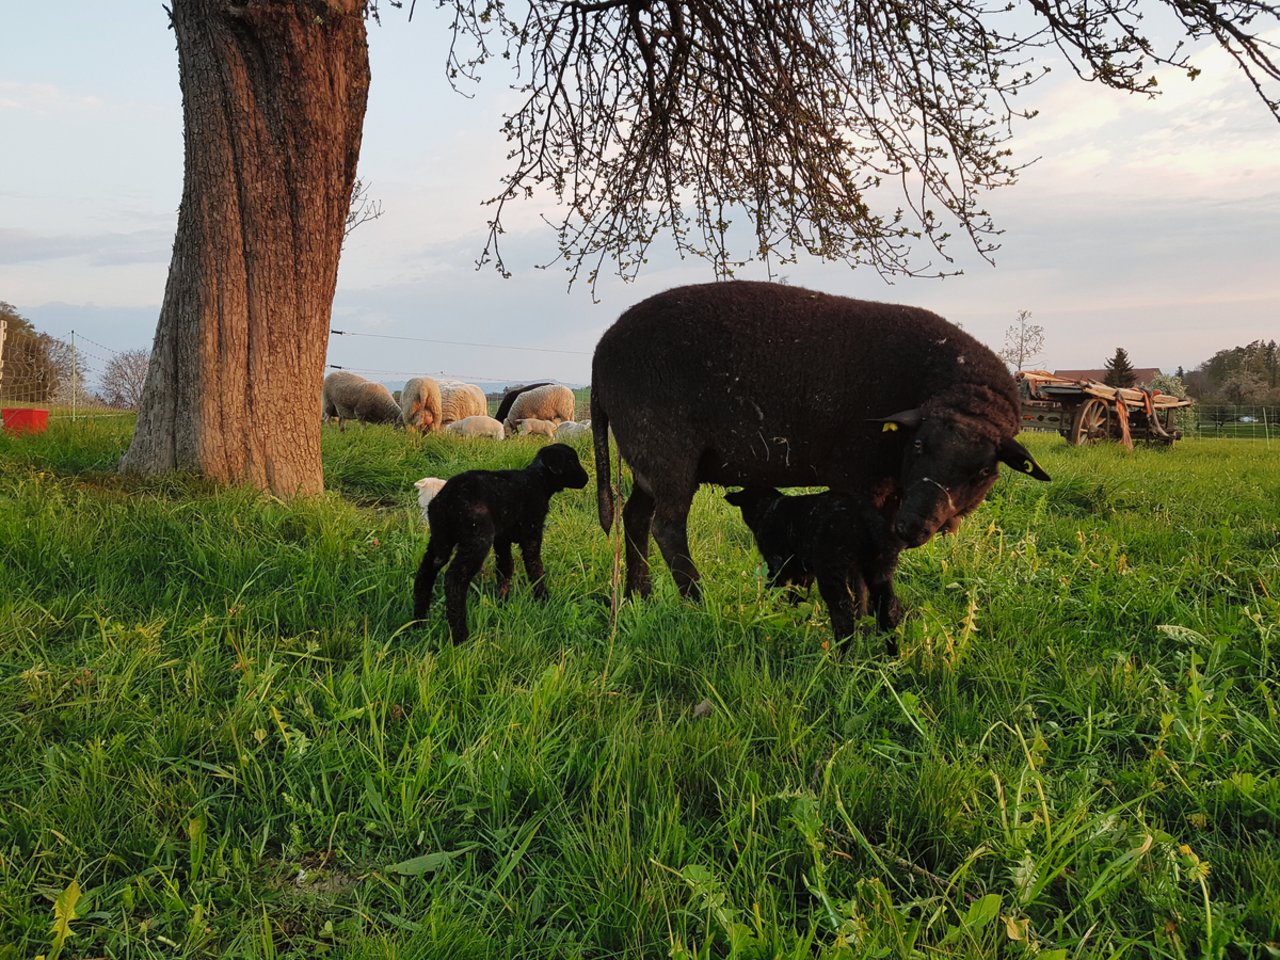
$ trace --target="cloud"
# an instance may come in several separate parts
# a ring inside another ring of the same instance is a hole
[[[76,95],[68,93],[56,85],[47,83],[6,81],[0,80],[0,110],[22,111],[45,115],[50,114],[96,112],[102,110],[105,104],[102,98],[95,95]]]
[[[83,257],[89,265],[97,267],[162,262],[168,259],[172,241],[172,232],[156,229],[123,233],[42,235],[31,231],[0,228],[0,266],[7,265]]]

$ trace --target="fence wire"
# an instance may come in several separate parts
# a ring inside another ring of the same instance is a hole
[[[1179,416],[1179,426],[1184,436],[1211,438],[1215,437],[1257,439],[1280,439],[1280,406],[1221,404],[1197,404]]]

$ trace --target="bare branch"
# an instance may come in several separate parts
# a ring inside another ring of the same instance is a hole
[[[1155,95],[1152,65],[1171,65],[1195,74],[1178,41],[1160,51],[1141,31],[1144,10],[1172,10],[1190,40],[1211,36],[1240,64],[1269,110],[1278,117],[1275,46],[1263,37],[1280,22],[1280,8],[1254,0],[1024,0],[1023,5],[997,0],[532,0],[518,22],[499,0],[439,0],[454,10],[449,76],[475,78],[479,67],[497,54],[515,62],[522,102],[504,121],[512,166],[492,204],[488,241],[480,259],[504,270],[500,247],[507,202],[547,191],[561,203],[564,215],[551,223],[573,283],[583,271],[593,287],[606,258],[625,279],[636,275],[658,235],[667,232],[680,255],[707,258],[723,276],[738,268],[744,232],[755,236],[748,258],[784,265],[802,253],[874,268],[884,274],[939,275],[949,268],[949,244],[958,232],[984,258],[996,251],[999,231],[980,202],[987,191],[1014,183],[1024,165],[1012,159],[1013,124],[1035,113],[1015,108],[1016,97],[1048,71],[1033,59],[1050,44],[1062,49],[1079,76],[1132,92]]]

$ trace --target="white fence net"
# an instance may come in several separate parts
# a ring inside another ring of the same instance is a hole
[[[127,415],[136,409],[145,377],[148,354],[146,350],[119,351],[71,332],[62,337],[14,328],[0,321],[0,407],[18,409],[35,407],[47,410],[49,418]]]

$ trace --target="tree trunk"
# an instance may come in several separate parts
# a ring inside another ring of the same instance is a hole
[[[362,0],[171,0],[184,110],[185,180],[172,259],[135,433],[120,469],[145,474],[189,470],[222,483],[251,485],[282,497],[319,493],[323,488],[320,448],[320,400],[330,316],[346,214],[357,165],[370,75]]]

